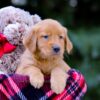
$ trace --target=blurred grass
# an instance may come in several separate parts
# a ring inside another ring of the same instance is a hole
[[[85,77],[87,85],[88,85],[88,90],[86,95],[85,96],[85,100],[99,100],[100,96],[100,67],[99,69],[100,65],[100,27],[94,27],[89,29],[83,28],[82,28],[75,30],[72,31],[72,30],[69,31],[69,35],[72,41],[74,46],[74,50],[73,55],[72,54],[69,60],[71,65],[71,66],[75,66],[73,67],[81,71]]]

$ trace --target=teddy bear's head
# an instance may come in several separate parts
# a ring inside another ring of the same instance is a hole
[[[23,10],[19,8],[11,7],[13,6],[9,6],[7,7],[1,8],[0,11],[0,33],[3,33],[4,37],[5,36],[9,43],[10,43],[15,46],[16,46],[16,49],[12,52],[5,54],[0,58],[0,70],[6,71],[8,73],[13,73],[17,67],[20,60],[19,59],[24,50],[24,45],[23,47],[22,40],[24,35],[28,34],[28,31],[30,28],[32,26],[42,20],[41,19],[38,15],[31,15],[30,13]]]
[[[28,33],[28,31],[29,27],[33,26],[35,24],[40,21],[41,21],[41,19],[38,15],[34,14],[36,15],[31,15],[30,13],[19,8],[11,7],[13,6],[7,6],[9,7],[5,7],[1,9],[0,10],[0,32],[2,32],[6,37],[8,41],[15,45],[19,45],[20,42],[21,44],[22,38],[23,36]]]

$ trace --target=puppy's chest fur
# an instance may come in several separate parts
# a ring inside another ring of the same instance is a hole
[[[20,67],[26,66],[27,67],[36,67],[40,69],[44,74],[50,74],[53,68],[54,70],[55,67],[59,67],[63,65],[62,64],[64,65],[64,63],[62,59],[59,60],[59,59],[54,60],[56,59],[49,59],[49,60],[37,58],[36,59],[35,55],[30,54],[30,53],[27,49],[22,56],[21,62],[25,62],[23,63],[21,63]],[[65,66],[66,66],[66,65],[65,64]]]
[[[55,61],[53,61],[53,59],[49,61],[47,60],[40,60],[42,61],[37,60],[36,67],[37,67],[45,74],[50,74],[53,68],[57,67],[58,66],[60,65]]]

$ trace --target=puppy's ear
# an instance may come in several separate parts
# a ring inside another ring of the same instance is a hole
[[[30,52],[34,53],[36,49],[36,45],[37,37],[35,26],[34,28],[32,27],[31,26],[30,30],[26,36],[25,35],[23,39],[23,43],[26,49],[27,47],[30,51]]]
[[[65,27],[64,30],[66,35],[65,40],[65,46],[66,50],[68,53],[69,55],[73,47],[72,43],[68,37],[68,33],[67,35],[68,31]]]

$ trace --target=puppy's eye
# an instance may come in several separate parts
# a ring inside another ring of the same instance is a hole
[[[48,35],[44,35],[43,37],[44,39],[48,39],[49,36]]]
[[[63,36],[59,36],[60,40],[61,39],[65,38]]]

